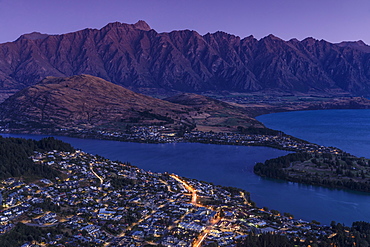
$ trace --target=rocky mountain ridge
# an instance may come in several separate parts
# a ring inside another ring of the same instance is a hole
[[[49,35],[37,33],[25,34],[13,42],[0,44],[0,92],[8,95],[28,86],[33,85],[47,76],[63,77],[81,74],[87,74],[96,76],[133,90],[155,94],[157,92],[194,92],[199,93],[207,91],[219,92],[223,91],[242,92],[296,93],[337,95],[370,95],[370,47],[362,42],[344,42],[337,44],[311,38],[307,38],[301,41],[294,39],[286,41],[271,35],[258,40],[252,36],[243,38],[222,32],[210,33],[201,35],[195,31],[183,30],[166,33],[158,33],[142,20],[134,24],[111,23],[100,29],[88,29],[60,35]]]

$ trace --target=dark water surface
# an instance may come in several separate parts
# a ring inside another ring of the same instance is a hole
[[[363,157],[370,158],[370,110],[366,109],[362,110],[327,110],[305,111],[278,113],[259,116],[257,119],[262,122],[268,127],[273,129],[280,130],[286,133],[311,142],[326,146],[334,146],[359,157]]]
[[[141,168],[155,172],[171,172],[188,177],[211,182],[217,184],[242,188],[250,192],[253,200],[261,207],[266,206],[271,209],[292,213],[295,217],[310,221],[314,219],[328,225],[333,220],[349,225],[354,221],[361,220],[370,221],[370,194],[343,191],[304,185],[283,181],[261,178],[253,173],[253,166],[257,162],[287,154],[288,152],[265,147],[255,147],[212,145],[193,143],[159,144],[149,144],[131,143],[102,140],[82,139],[58,136],[58,138],[86,152],[100,155],[113,160],[128,161]],[[10,134],[2,136],[20,137],[38,139],[45,137],[40,135],[23,135]]]

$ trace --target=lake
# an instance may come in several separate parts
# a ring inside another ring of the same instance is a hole
[[[260,207],[266,206],[271,209],[292,213],[295,217],[309,221],[316,220],[324,224],[329,224],[332,220],[349,225],[354,221],[362,220],[370,221],[370,198],[369,194],[330,189],[271,179],[261,178],[253,173],[253,167],[256,162],[263,162],[264,160],[284,155],[289,152],[265,147],[230,146],[194,143],[153,144],[133,143],[103,140],[81,139],[61,136],[57,138],[69,143],[78,148],[92,154],[98,154],[112,160],[128,161],[141,168],[155,172],[172,172],[187,177],[212,182],[217,184],[242,188],[250,192],[252,199]],[[6,137],[18,137],[40,139],[45,136],[33,135],[2,134]]]
[[[259,116],[257,119],[263,123],[269,128],[283,131],[287,134],[321,145],[328,146],[334,146],[359,157],[363,157],[370,158],[370,110],[366,109],[361,109],[357,110],[326,110],[304,111],[278,113]]]

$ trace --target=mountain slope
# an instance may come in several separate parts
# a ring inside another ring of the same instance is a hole
[[[1,104],[0,119],[11,124],[21,125],[25,128],[74,128],[89,129],[103,126],[108,129],[114,125],[118,128],[123,127],[128,123],[135,123],[139,125],[146,124],[169,124],[191,126],[193,121],[188,113],[190,111],[187,107],[135,93],[122,87],[106,81],[102,79],[88,75],[82,75],[65,78],[48,77],[36,85],[32,86],[20,91]]]
[[[80,74],[90,74],[137,91],[155,92],[162,91],[182,91],[186,92],[223,91],[249,92],[264,91],[274,94],[280,92],[298,92],[311,94],[320,93],[337,95],[341,94],[370,95],[370,47],[360,42],[355,43],[347,42],[336,44],[310,38],[300,41],[295,39],[285,41],[271,35],[259,40],[251,36],[242,38],[222,32],[207,34],[203,36],[194,31],[185,30],[166,33],[158,33],[142,20],[135,24],[111,23],[100,29],[88,29],[61,35],[49,35],[37,33],[23,35],[17,41],[0,44],[0,92],[9,94],[36,83],[47,76],[65,77]]]
[[[211,98],[200,95],[189,93],[183,93],[185,94],[176,95],[165,99],[166,101],[187,106],[194,109],[190,114],[196,125],[196,129],[202,131],[216,131],[214,132],[236,130],[239,126],[246,127],[251,127],[262,128],[265,126],[250,116],[250,114],[245,107],[237,106]]]
[[[140,126],[159,125],[164,126],[173,131],[182,131],[186,129],[196,129],[206,131],[235,131],[238,126],[247,127],[264,127],[261,123],[250,117],[244,107],[234,106],[224,102],[203,96],[189,93],[176,96],[162,100],[139,94],[97,77],[85,75],[68,77],[47,77],[38,84],[26,88],[11,96],[0,105],[0,119],[2,126],[17,131],[35,132],[42,130],[43,133],[52,133],[69,130],[79,131],[90,130],[107,130],[124,132],[134,126]]]

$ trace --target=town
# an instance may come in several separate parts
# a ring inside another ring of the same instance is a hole
[[[128,131],[122,132],[110,130],[82,129],[81,128],[59,129],[49,132],[49,134],[56,135],[62,135],[81,138],[103,139],[130,142],[157,143],[192,142],[227,145],[260,146],[270,147],[294,152],[325,153],[330,153],[337,154],[344,152],[336,147],[328,147],[308,142],[285,134],[281,132],[273,133],[268,133],[269,129],[259,129],[259,132],[263,132],[266,130],[266,133],[253,134],[249,134],[229,132],[217,132],[190,131],[186,131],[180,135],[171,128],[164,126],[131,126]],[[12,129],[7,129],[6,126],[0,126],[0,133],[21,133],[42,134],[37,130],[27,130],[27,131]]]
[[[173,174],[148,172],[127,163],[114,162],[99,156],[91,155],[79,150],[72,152],[62,152],[54,150],[46,153],[35,152],[32,158],[35,163],[45,164],[61,172],[61,176],[51,179],[44,178],[29,182],[11,177],[0,182],[0,199],[2,207],[0,214],[0,233],[7,233],[19,223],[45,229],[59,229],[43,236],[40,242],[25,242],[22,246],[117,246],[206,246],[235,246],[250,234],[275,233],[303,243],[312,241],[307,238],[332,238],[335,234],[330,226],[323,226],[317,221],[308,222],[293,218],[289,213],[282,213],[264,208],[259,208],[250,200],[248,192],[235,188],[224,187],[183,177]]]

